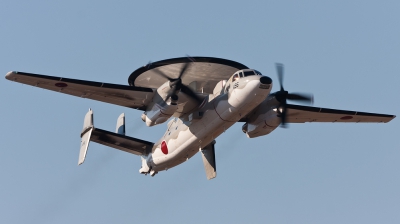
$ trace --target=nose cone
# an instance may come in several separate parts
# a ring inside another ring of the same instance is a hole
[[[271,84],[272,83],[272,79],[266,76],[262,76],[260,79],[260,82],[263,84]]]

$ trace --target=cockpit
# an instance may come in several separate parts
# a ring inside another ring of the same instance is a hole
[[[255,70],[245,69],[247,70],[241,70],[237,72],[232,76],[232,80],[233,82],[241,78],[249,76],[257,75],[262,76],[262,75],[259,71]]]
[[[245,87],[249,81],[257,80],[263,84],[267,83],[269,88],[272,81],[269,77],[265,76],[262,75],[259,71],[252,69],[244,69],[235,72],[226,83],[224,88],[224,93],[229,93],[229,91],[237,88],[241,89]]]

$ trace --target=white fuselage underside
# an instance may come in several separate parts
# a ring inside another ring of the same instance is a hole
[[[271,92],[272,83],[268,89],[260,88],[260,76],[249,76],[232,83],[230,89],[226,92],[214,98],[203,107],[203,115],[199,118],[194,118],[184,121],[181,119],[174,119],[168,123],[168,128],[165,134],[154,146],[152,154],[147,157],[147,164],[155,171],[159,171],[166,170],[182,163],[190,158],[203,148],[209,144],[222,133],[261,103]],[[161,146],[164,140],[168,149],[166,154],[165,147],[162,151]],[[237,88],[232,87],[234,83]]]

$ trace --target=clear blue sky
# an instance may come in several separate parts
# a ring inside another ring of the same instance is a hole
[[[185,163],[153,177],[139,175],[140,159],[136,156],[93,143],[89,147],[87,161],[81,166],[77,166],[81,130],[84,116],[89,107],[94,110],[95,126],[113,131],[117,117],[122,112],[126,113],[128,135],[155,142],[163,133],[165,126],[147,128],[140,119],[141,112],[121,107],[74,97],[11,82],[3,78],[0,82],[1,96],[0,174],[1,178],[0,199],[0,223],[271,223],[400,223],[400,170],[399,117],[387,124],[292,124],[289,129],[278,128],[273,134],[249,140],[241,131],[241,124],[237,124],[217,139],[217,178],[207,182],[200,154]],[[148,62],[188,55],[219,57],[237,61],[258,70],[276,80],[274,62],[280,62],[286,65],[285,90],[315,93],[315,106],[399,115],[400,75],[400,1],[355,1],[131,1],[2,1],[0,19],[0,73],[4,75],[11,70],[121,84],[127,84],[129,73]]]

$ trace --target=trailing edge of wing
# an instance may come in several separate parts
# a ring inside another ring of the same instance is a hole
[[[12,71],[6,74],[6,79],[17,82],[33,86],[63,93],[75,96],[104,102],[141,110],[144,110],[149,102],[152,98],[154,93],[152,89],[148,88],[137,87],[122,85],[89,81],[65,78],[28,73]]]
[[[342,122],[369,123],[386,123],[390,121],[396,117],[395,115],[382,114],[361,112],[342,110],[333,109],[325,108],[321,108],[306,106],[295,105],[287,104],[287,122],[290,123],[320,122]]]

